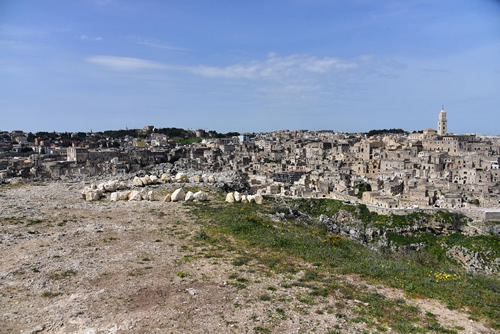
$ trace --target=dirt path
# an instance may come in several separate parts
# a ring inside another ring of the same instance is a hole
[[[273,273],[260,263],[252,262],[237,264],[235,260],[242,256],[242,250],[212,245],[195,240],[200,226],[189,219],[186,207],[179,203],[143,202],[84,202],[78,195],[83,184],[50,183],[46,185],[28,185],[0,190],[0,333],[271,333],[350,333],[375,332],[367,323],[351,321],[358,306],[357,301],[321,297],[309,303],[303,301],[307,288],[288,285],[302,274]],[[446,309],[436,301],[424,300],[410,301],[422,309],[437,314],[443,326],[450,328],[458,326],[465,328],[464,333],[491,333],[481,323],[471,322],[466,314]],[[340,279],[363,285],[395,298],[404,298],[399,291],[370,285],[351,277],[341,277]]]

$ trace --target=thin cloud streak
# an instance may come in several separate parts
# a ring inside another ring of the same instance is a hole
[[[163,64],[151,61],[135,58],[124,57],[102,56],[94,56],[86,58],[86,61],[109,68],[110,69],[118,71],[134,71],[138,70],[161,69],[168,69],[169,67]]]
[[[261,61],[257,60],[242,64],[233,65],[225,67],[199,66],[190,69],[191,72],[206,77],[216,77],[238,79],[236,78],[253,79],[274,79],[299,75],[302,74],[325,74],[337,70],[350,70],[358,67],[357,63],[344,61],[337,58],[331,57],[318,58],[313,56],[303,55],[292,55],[284,57],[279,57],[272,53],[265,60]]]
[[[128,72],[146,71],[153,70],[183,72],[206,78],[213,79],[244,80],[249,81],[275,83],[282,93],[290,93],[319,94],[324,91],[330,93],[351,79],[375,75],[380,78],[389,79],[397,79],[400,71],[405,70],[408,65],[392,59],[378,59],[372,56],[361,56],[352,60],[345,60],[334,57],[319,57],[301,54],[297,54],[281,57],[271,52],[264,60],[254,60],[227,66],[219,66],[197,65],[192,66],[169,64],[131,57],[97,56],[86,58],[86,61],[114,71]]]
[[[90,37],[84,34],[85,35],[81,35],[80,38],[82,40],[86,40],[99,41],[103,41],[103,38],[99,36],[97,37]]]
[[[25,43],[17,40],[0,40],[0,49],[24,49],[29,48],[32,46],[30,45]]]
[[[148,41],[138,41],[137,44],[144,45],[150,47],[156,48],[169,50],[174,51],[188,51],[188,49],[179,47],[176,47],[168,45],[156,43]]]

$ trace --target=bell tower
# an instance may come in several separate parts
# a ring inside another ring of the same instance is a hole
[[[438,118],[437,133],[438,135],[443,136],[447,134],[447,122],[446,113],[444,109],[444,105],[443,105]]]

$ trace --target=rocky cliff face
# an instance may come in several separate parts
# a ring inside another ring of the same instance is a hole
[[[454,259],[468,271],[486,273],[497,273],[500,269],[500,263],[499,250],[494,247],[490,249],[484,246],[484,238],[492,238],[493,242],[499,238],[498,228],[490,226],[475,225],[447,224],[432,217],[422,217],[413,221],[413,224],[406,226],[381,226],[375,222],[364,222],[354,214],[341,208],[339,211],[330,216],[322,214],[318,218],[319,223],[326,225],[328,234],[336,234],[347,237],[368,247],[375,250],[388,249],[394,252],[408,253],[422,250],[431,242],[431,238],[436,240],[449,258]],[[459,235],[462,239],[471,238],[469,244],[473,247],[475,237],[483,237],[481,246],[471,249],[463,245],[448,244],[445,240],[453,235],[455,240]]]

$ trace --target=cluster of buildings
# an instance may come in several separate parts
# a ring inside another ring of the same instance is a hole
[[[437,130],[429,129],[412,133],[384,130],[370,136],[364,133],[352,134],[330,131],[284,130],[218,138],[208,135],[204,130],[188,131],[190,144],[180,144],[149,126],[142,129],[147,135],[140,138],[127,136],[110,138],[100,135],[97,140],[89,141],[92,135],[73,134],[47,144],[35,136],[31,139],[20,131],[0,134],[0,163],[0,179],[12,177],[58,177],[107,173],[130,173],[161,162],[175,163],[180,168],[206,170],[214,172],[236,170],[246,173],[250,184],[256,192],[301,197],[332,197],[387,208],[497,208],[500,204],[500,137],[475,135],[456,135],[448,133],[446,113],[443,106],[438,117]]]

